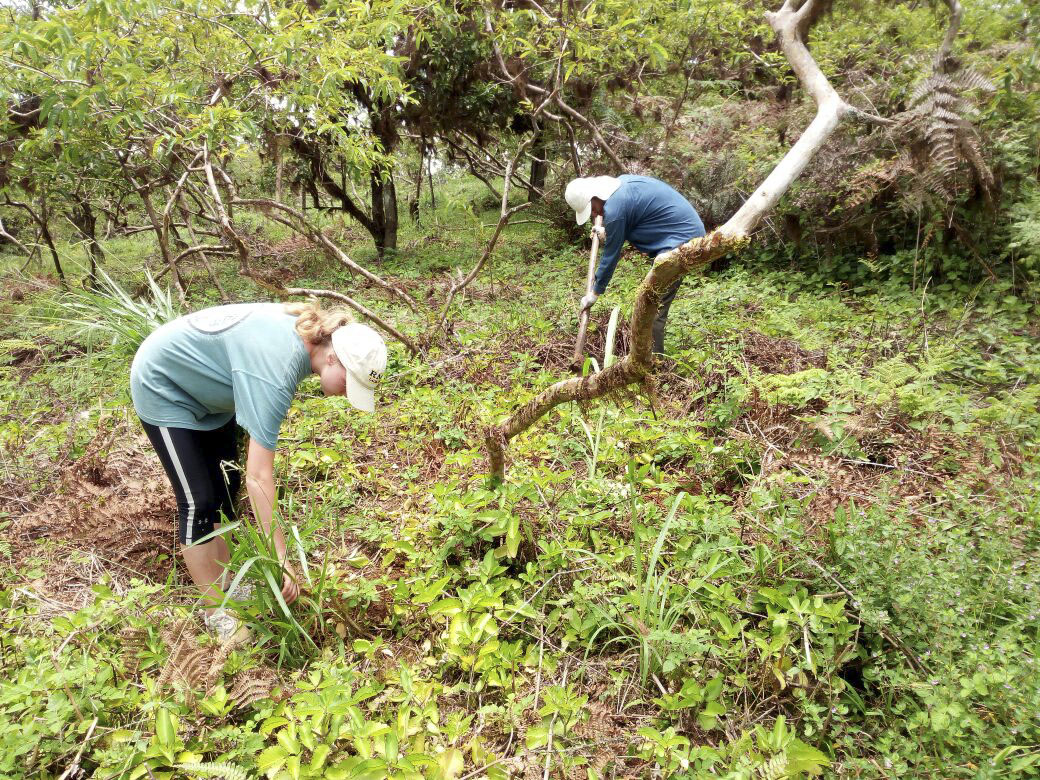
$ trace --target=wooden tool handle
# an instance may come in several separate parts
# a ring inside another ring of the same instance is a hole
[[[572,360],[572,368],[580,370],[584,360],[584,353],[591,307],[586,307],[579,315],[579,327]],[[600,236],[599,230],[602,226],[602,216],[597,216],[595,220],[595,230],[593,231],[592,244],[589,259],[587,275],[586,295],[591,295],[593,291],[599,246]]]

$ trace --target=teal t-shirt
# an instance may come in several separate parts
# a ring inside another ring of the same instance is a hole
[[[296,317],[285,312],[282,304],[256,303],[219,306],[195,312],[163,325],[147,337],[137,351],[131,369],[131,393],[138,416],[151,425],[199,430],[216,430],[234,417],[250,436],[271,451],[276,448],[279,431],[300,381],[312,371],[309,355],[295,328]]]

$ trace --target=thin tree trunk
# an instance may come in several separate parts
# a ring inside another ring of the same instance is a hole
[[[409,204],[409,214],[413,224],[419,225],[420,204],[422,184],[424,175],[425,159],[425,145],[420,143],[420,159],[414,184],[414,195]]]
[[[546,157],[547,147],[544,130],[538,132],[532,145],[531,152],[532,156],[530,170],[530,178],[528,190],[528,202],[535,202],[541,199],[544,191],[548,170],[548,161]]]
[[[433,153],[433,149],[431,146],[430,154],[427,158],[426,167],[428,178],[431,202],[431,210],[436,210],[436,206],[434,182],[432,170]]]
[[[276,134],[273,140],[273,147],[272,151],[275,163],[275,200],[282,202],[283,183],[284,156],[282,150],[281,136]]]
[[[153,205],[150,190],[142,186],[137,189],[158,241],[160,253],[170,272],[171,278],[181,303],[184,304],[186,300],[186,291],[175,259],[170,249],[166,231],[160,218]]]
[[[41,235],[51,254],[56,272],[59,278],[61,286],[67,288],[67,282],[52,235],[49,228],[49,223],[50,215],[45,196],[40,198],[40,210],[39,223]]]
[[[235,194],[232,189],[230,180],[221,167],[221,176],[227,195],[227,203],[226,207],[214,174],[214,167],[210,159],[208,147],[204,145],[203,150],[203,165],[206,178],[212,198],[212,202],[222,233],[227,241],[235,248],[239,256],[240,272],[248,276],[252,276],[250,250],[232,224],[233,205],[235,198]]]
[[[96,217],[88,201],[82,198],[76,198],[71,213],[70,220],[87,243],[88,254],[90,261],[90,268],[88,276],[88,282],[91,287],[97,287],[97,266],[104,258],[103,251],[96,237]]]
[[[382,173],[373,171],[371,175],[372,223],[371,231],[380,259],[384,257],[387,250],[392,251],[397,250],[398,217],[396,192],[392,171],[388,170]]]
[[[24,210],[36,224],[39,232],[39,239],[45,243],[51,253],[56,272],[62,287],[67,288],[67,282],[48,224],[49,216],[45,197],[41,197],[38,211],[28,204],[11,200],[8,196],[5,200],[6,205]],[[30,253],[30,260],[34,256]]]
[[[206,252],[199,248],[198,253],[200,258],[223,303],[229,303],[230,299],[208,259]],[[178,205],[185,223],[187,233],[191,237],[193,244],[200,245],[200,242],[191,225],[190,216],[186,207],[179,201]]]

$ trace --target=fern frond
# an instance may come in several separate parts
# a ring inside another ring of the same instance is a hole
[[[996,86],[987,78],[974,69],[968,68],[964,68],[957,72],[953,78],[954,81],[962,91],[976,90],[991,92],[996,91]]]
[[[239,673],[235,678],[229,694],[229,699],[234,702],[235,708],[244,709],[250,707],[258,702],[272,698],[273,691],[277,684],[277,677],[268,670],[257,669]]]
[[[202,762],[179,763],[177,767],[193,775],[204,777],[222,778],[224,780],[247,780],[248,774],[244,769],[230,763]]]
[[[786,753],[781,753],[774,756],[763,764],[758,767],[757,770],[759,780],[783,780],[788,777],[786,770],[788,763],[788,758]]]
[[[993,84],[985,77],[972,69],[963,69],[954,73],[935,72],[917,84],[909,96],[909,108],[898,120],[896,129],[918,139],[928,153],[918,163],[918,181],[927,191],[945,200],[953,200],[965,182],[964,168],[989,199],[995,186],[995,178],[982,156],[973,121],[977,112],[973,101],[966,94],[975,90],[993,90]]]

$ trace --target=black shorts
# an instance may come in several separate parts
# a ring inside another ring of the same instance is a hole
[[[241,482],[240,470],[237,464],[238,440],[235,419],[222,427],[208,432],[181,428],[155,426],[142,421],[144,429],[159,457],[173,488],[177,500],[179,520],[179,539],[182,544],[191,544],[213,532],[217,524],[233,518],[235,513],[234,504]]]

